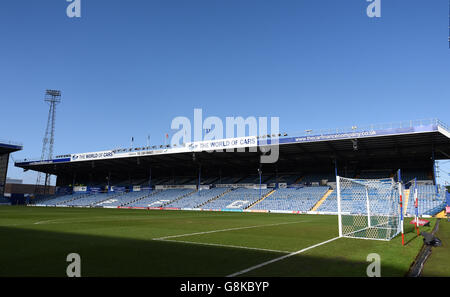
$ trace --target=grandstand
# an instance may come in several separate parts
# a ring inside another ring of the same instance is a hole
[[[420,216],[429,215],[434,215],[441,211],[445,207],[446,203],[445,196],[446,198],[446,190],[442,187],[437,187],[433,185],[420,185],[420,183],[417,187],[418,197],[418,212]],[[406,211],[406,215],[415,216],[414,201],[414,197],[412,192],[410,190],[409,196],[409,200]]]
[[[7,239],[2,275],[65,275],[67,269],[59,269],[69,251],[80,252],[83,260],[83,276],[302,276],[367,276],[367,255],[373,252],[381,256],[382,276],[403,276],[409,271],[424,244],[411,223],[414,215],[414,190],[417,186],[420,217],[428,217],[441,214],[448,193],[436,183],[435,160],[450,159],[450,129],[439,120],[432,120],[332,130],[250,137],[244,140],[256,139],[257,150],[211,152],[194,149],[205,144],[197,143],[179,147],[151,147],[62,155],[52,160],[24,160],[16,162],[17,167],[56,175],[56,194],[34,197],[28,207],[3,207],[2,231]],[[279,156],[275,163],[262,163],[260,157],[270,153],[260,148],[272,145],[273,137],[278,139]],[[398,185],[399,176],[402,180],[405,221],[400,225]],[[429,217],[430,226],[420,226],[420,232],[431,232],[439,220]],[[239,138],[220,142],[239,142]],[[17,240],[25,248],[17,249]],[[400,227],[404,227],[404,233],[399,237]],[[337,191],[338,184],[340,201],[338,206]]]
[[[297,212],[307,212],[311,210],[328,191],[330,187],[322,186],[316,186],[318,187],[286,188],[278,189],[274,191],[274,193],[259,203],[252,207],[253,210],[264,210]]]
[[[22,150],[24,148],[21,144],[9,141],[0,141],[0,204],[8,204],[11,202],[6,198],[4,196],[6,183],[7,173],[10,155],[11,153]]]
[[[370,179],[391,178],[400,168],[404,183],[416,178],[418,186],[420,215],[434,215],[444,207],[445,191],[436,185],[434,166],[435,160],[450,159],[450,132],[448,126],[438,120],[414,121],[340,129],[312,131],[291,135],[264,135],[248,137],[248,139],[256,139],[258,147],[271,146],[275,137],[279,144],[279,157],[275,163],[260,164],[260,156],[266,154],[261,150],[240,152],[208,152],[194,149],[197,145],[159,148],[159,146],[88,153],[62,155],[52,160],[25,160],[15,163],[17,167],[57,175],[58,194],[35,200],[33,204],[42,206],[171,209],[259,212],[337,214],[336,175],[353,178]],[[413,215],[413,204],[406,200],[406,215]]]

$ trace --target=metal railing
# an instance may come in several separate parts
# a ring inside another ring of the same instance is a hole
[[[23,144],[21,143],[8,140],[0,139],[0,144],[4,144],[18,146],[23,148]]]
[[[333,134],[343,133],[362,132],[380,130],[390,129],[405,128],[410,128],[414,127],[432,125],[436,125],[441,127],[450,132],[450,127],[438,119],[422,119],[420,120],[414,120],[394,122],[374,124],[364,125],[355,125],[351,127],[338,128],[324,129],[314,129],[299,131],[290,132],[289,135],[296,136],[320,135]]]

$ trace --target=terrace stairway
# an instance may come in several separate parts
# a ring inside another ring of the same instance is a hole
[[[443,210],[434,216],[437,218],[447,218],[446,212],[447,211]]]
[[[329,196],[329,195],[335,190],[331,189],[329,190],[328,190],[320,200],[312,207],[310,211],[316,211]]]
[[[234,190],[235,189],[231,188],[230,189],[215,197],[201,204],[196,206],[195,208],[200,208],[204,205],[218,199],[228,193]]]
[[[167,202],[160,206],[163,207],[164,207],[169,204],[173,203],[193,194],[198,192],[198,190],[193,190],[195,191],[190,192],[179,197],[173,200]]]
[[[404,202],[403,211],[403,215],[405,215],[408,208],[410,193],[410,189],[406,189],[408,190],[404,190]],[[414,203],[414,201],[411,202]]]
[[[84,194],[86,195],[81,195],[73,198],[71,199],[65,200],[58,203],[55,205],[64,205],[66,203],[70,202],[83,198],[90,196],[92,194]]]
[[[118,193],[108,196],[107,198],[97,202],[92,203],[90,206],[90,207],[94,207],[92,206],[98,205],[104,202],[109,200],[123,195],[127,193],[125,192],[121,192],[123,193]]]
[[[141,200],[154,195],[162,191],[158,190],[155,190],[153,191],[147,195],[142,196],[138,198],[128,202],[120,205],[120,207],[122,207],[130,204]]]
[[[302,181],[303,177],[302,175],[301,177],[297,178],[294,183],[294,184],[298,184]]]
[[[250,209],[257,204],[261,202],[265,199],[273,194],[276,190],[275,189],[271,191],[260,199],[254,202],[244,209]]]

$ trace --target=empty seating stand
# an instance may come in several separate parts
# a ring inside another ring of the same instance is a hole
[[[146,197],[154,193],[156,191],[138,191],[136,192],[131,192],[123,193],[120,195],[116,196],[112,196],[106,199],[95,204],[95,206],[102,207],[117,207],[126,205],[134,201],[136,201]]]
[[[140,207],[144,208],[151,207],[161,207],[173,201],[178,199],[183,196],[188,195],[196,191],[192,189],[166,189],[144,198],[131,203],[126,205],[128,207]]]
[[[217,197],[229,190],[228,188],[211,188],[213,189],[201,190],[191,195],[185,197],[172,203],[167,204],[166,207],[179,208],[196,208],[208,201]]]
[[[237,188],[228,192],[219,198],[203,205],[201,209],[217,209],[215,210],[226,209],[233,210],[244,209],[261,198],[269,193],[272,189],[262,189],[260,197],[260,189]]]
[[[444,209],[446,203],[445,200],[445,188],[438,188],[434,185],[417,185],[418,201],[418,210],[419,216],[424,215],[434,215]],[[406,214],[410,216],[414,216],[415,212],[414,193],[412,188],[410,188],[410,191],[408,204]]]
[[[80,198],[89,196],[91,194],[83,193],[75,193],[66,195],[50,197],[49,198],[42,201],[37,202],[35,206],[61,206],[65,205],[66,202],[71,201],[76,199],[80,199]]]
[[[274,193],[255,205],[250,209],[254,210],[261,210],[298,211],[305,212],[310,210],[325,194],[329,188],[325,186],[317,186],[315,187],[289,188],[284,188],[276,190]]]
[[[207,210],[242,210],[247,209],[259,211],[306,212],[313,210],[318,213],[329,214],[337,214],[337,195],[334,189],[328,196],[324,196],[329,190],[329,186],[303,186],[293,187],[274,189],[270,188],[261,190],[241,187],[234,188],[226,187],[214,187],[210,189],[195,190],[191,188],[187,188],[130,192],[96,193],[79,193],[41,198],[35,202],[36,206],[94,207],[115,207],[148,208],[202,209]],[[418,184],[419,215],[435,215],[444,208],[446,191],[433,185]],[[383,196],[373,190],[368,193],[373,198],[370,206],[379,209],[389,209],[388,205],[383,204],[388,202],[374,197]],[[414,194],[412,188],[407,203],[406,215],[415,216],[414,201]],[[343,203],[353,203],[345,198],[345,192],[343,192]],[[357,212],[359,206],[352,207],[348,207]]]

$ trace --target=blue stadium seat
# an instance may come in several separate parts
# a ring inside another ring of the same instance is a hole
[[[262,201],[251,208],[255,210],[272,210],[295,211],[309,211],[325,194],[329,189],[327,186],[318,186],[316,187],[288,188],[278,189],[271,195]]]

